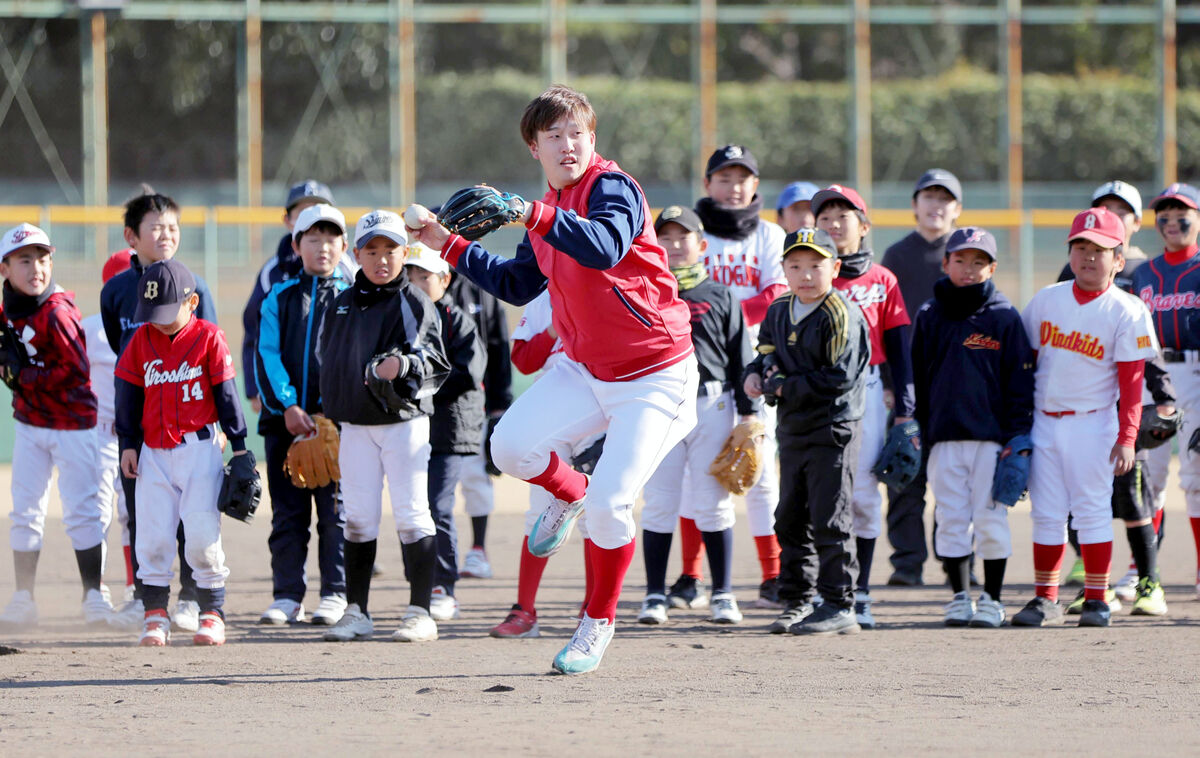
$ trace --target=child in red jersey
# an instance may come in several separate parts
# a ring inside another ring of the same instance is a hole
[[[236,455],[254,455],[245,448],[246,429],[238,397],[232,358],[222,330],[194,315],[199,303],[195,278],[183,264],[170,258],[147,267],[138,284],[139,299],[135,317],[141,324],[116,364],[116,427],[120,442],[122,474],[136,481],[136,499],[139,504],[136,550],[146,612],[139,645],[160,646],[169,644],[170,622],[166,612],[178,526],[182,523],[185,534],[186,558],[196,578],[200,609],[199,628],[192,641],[197,645],[219,645],[225,642],[223,606],[227,573],[220,536],[220,515],[216,505],[223,477],[223,456],[215,424],[218,420]]]
[[[0,616],[0,628],[32,627],[38,622],[33,590],[48,504],[52,470],[58,467],[65,529],[75,551],[84,589],[83,613],[86,624],[106,624],[113,609],[101,581],[105,532],[111,520],[111,503],[101,502],[94,467],[99,453],[96,433],[97,401],[91,390],[86,345],[73,295],[52,283],[53,249],[44,230],[23,223],[5,233],[0,242],[0,274],[4,279],[0,324],[13,331],[20,344],[5,352],[3,372],[12,389],[15,424],[10,542],[13,552],[16,592]]]

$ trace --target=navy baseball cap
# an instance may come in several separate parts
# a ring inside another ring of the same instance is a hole
[[[914,198],[922,190],[936,186],[940,186],[947,190],[957,200],[961,202],[962,198],[962,187],[957,177],[949,171],[941,168],[934,168],[925,172],[917,182],[913,191]]]
[[[1131,184],[1118,180],[1114,180],[1101,185],[1093,192],[1091,204],[1094,208],[1104,199],[1108,197],[1115,197],[1130,206],[1137,220],[1141,220],[1143,212],[1142,199],[1139,191]]]
[[[781,258],[785,260],[789,253],[802,248],[810,249],[827,258],[837,258],[837,248],[832,238],[826,231],[810,227],[803,227],[787,235],[784,241],[783,252]]]
[[[717,149],[710,157],[707,163],[705,174],[706,179],[717,171],[727,167],[736,165],[744,167],[755,176],[759,175],[758,163],[748,148],[740,145],[730,144]]]
[[[1175,200],[1190,208],[1200,210],[1200,191],[1188,184],[1182,183],[1174,183],[1163,190],[1151,203],[1151,209],[1158,211],[1159,205],[1168,200]]]
[[[683,206],[674,205],[666,207],[654,222],[654,229],[657,234],[666,223],[676,223],[689,232],[703,232],[703,225],[698,215],[692,210]]]
[[[326,204],[335,205],[332,193],[328,186],[320,182],[310,179],[292,186],[288,192],[285,210],[289,211],[299,202],[310,199],[315,199]]]
[[[815,194],[819,191],[819,187],[810,182],[794,182],[785,186],[777,202],[776,209],[778,211],[795,203],[804,201],[810,202]]]
[[[986,254],[993,262],[997,260],[997,245],[994,237],[990,232],[978,227],[965,227],[954,230],[947,243],[946,252],[947,257],[952,253],[970,249],[978,250]]]
[[[169,259],[154,263],[145,269],[140,279],[138,287],[138,301],[135,317],[135,321],[164,325],[173,322],[178,315],[181,303],[197,290],[194,276],[184,264],[173,259]]]

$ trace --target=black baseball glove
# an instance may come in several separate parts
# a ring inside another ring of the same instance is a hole
[[[590,475],[594,472],[595,467],[603,451],[605,436],[601,436],[594,442],[585,449],[574,455],[571,461],[572,467],[578,471],[585,474]]]
[[[909,421],[902,424],[894,425],[888,430],[885,445],[872,471],[880,481],[891,487],[902,489],[908,486],[918,475],[921,463],[920,430],[916,421]]]
[[[493,477],[498,477],[502,475],[501,470],[496,466],[492,455],[491,440],[495,429],[501,417],[499,416],[489,416],[487,422],[486,435],[484,445],[485,464],[487,473]]]
[[[1189,450],[1195,454],[1200,455],[1200,427],[1198,427],[1192,434],[1189,441]]]
[[[1137,441],[1137,447],[1141,449],[1151,449],[1161,446],[1177,434],[1182,426],[1183,413],[1178,409],[1169,417],[1160,416],[1155,406],[1144,406]]]
[[[387,413],[394,414],[415,408],[408,383],[402,381],[408,376],[412,367],[411,358],[403,354],[400,349],[395,348],[375,356],[367,364],[364,371],[364,381],[371,396]],[[397,358],[400,363],[400,369],[395,380],[388,380],[381,377],[376,373],[379,365],[389,357]]]
[[[252,521],[261,499],[262,487],[259,475],[256,469],[256,461],[252,452],[248,450],[243,454],[235,455],[224,468],[224,477],[218,498],[217,506],[219,511],[231,517],[248,523]]]
[[[502,192],[490,186],[483,185],[458,190],[441,207],[437,215],[438,220],[446,229],[469,240],[476,240],[504,225],[518,220],[525,213],[526,201],[518,195]]]
[[[10,388],[15,389],[20,371],[28,365],[28,355],[25,347],[14,329],[5,323],[0,322],[0,379]]]

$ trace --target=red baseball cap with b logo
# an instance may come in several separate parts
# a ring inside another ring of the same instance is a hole
[[[1080,213],[1074,218],[1068,239],[1068,243],[1077,239],[1085,239],[1103,247],[1111,249],[1123,244],[1125,240],[1125,229],[1120,217],[1103,207],[1094,207]]]

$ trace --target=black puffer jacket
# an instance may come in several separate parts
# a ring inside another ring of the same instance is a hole
[[[484,343],[473,320],[456,305],[450,296],[446,295],[434,304],[440,318],[442,339],[450,366],[450,373],[434,397],[434,412],[431,424],[430,440],[433,454],[476,454],[481,450],[485,426],[485,400],[482,385],[487,359]]]

